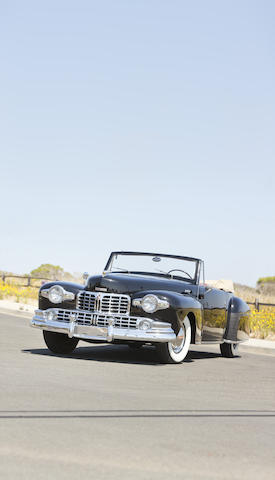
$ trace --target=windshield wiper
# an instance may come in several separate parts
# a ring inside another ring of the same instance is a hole
[[[155,270],[165,275],[172,276],[172,275],[167,272],[157,269]]]

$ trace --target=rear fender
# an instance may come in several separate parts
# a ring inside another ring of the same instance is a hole
[[[230,343],[236,343],[244,341],[249,338],[250,324],[250,310],[247,304],[241,299],[237,297],[232,297],[229,302],[228,309],[227,323],[225,332],[224,337],[224,341]]]

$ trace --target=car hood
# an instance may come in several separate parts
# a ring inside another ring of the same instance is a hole
[[[183,293],[187,289],[193,290],[194,286],[188,282],[172,279],[162,278],[153,276],[113,273],[100,276],[93,276],[89,278],[85,289],[90,291],[99,290],[101,289],[110,293],[123,294],[121,293],[131,294],[139,291],[154,290],[163,290]]]

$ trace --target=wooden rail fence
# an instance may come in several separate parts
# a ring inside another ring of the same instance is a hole
[[[275,304],[259,302],[258,298],[257,300],[256,298],[254,302],[245,302],[249,305],[253,305],[258,312],[260,311],[260,307],[263,306],[271,307],[275,307]]]
[[[41,285],[34,285],[33,286],[32,281],[36,280],[37,281],[38,280],[47,282],[48,281],[52,281],[52,279],[50,279],[43,277],[33,277],[29,275],[30,276],[10,275],[2,274],[1,277],[3,283],[5,284],[7,279],[11,278],[22,279],[26,281],[24,284],[16,284],[14,285],[28,287],[40,288]],[[57,281],[57,279],[53,280],[56,281]]]

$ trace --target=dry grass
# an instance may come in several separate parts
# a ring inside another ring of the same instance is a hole
[[[271,290],[265,287],[255,288],[240,284],[234,283],[234,291],[235,295],[241,298],[247,302],[255,302],[255,298],[256,299],[260,302],[265,303],[274,303],[275,305],[275,290],[274,292]]]

